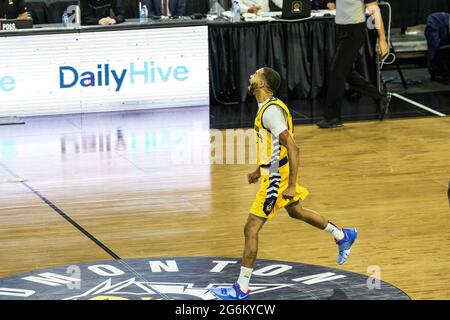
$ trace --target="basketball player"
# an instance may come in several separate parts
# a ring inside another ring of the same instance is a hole
[[[294,141],[292,117],[288,108],[282,101],[273,96],[280,85],[281,79],[279,74],[271,68],[262,68],[250,77],[248,91],[256,97],[259,108],[255,121],[255,126],[257,141],[257,157],[258,167],[255,172],[248,174],[248,181],[251,185],[261,179],[260,189],[252,206],[244,230],[245,244],[240,275],[237,281],[231,287],[210,289],[212,293],[221,300],[247,300],[249,296],[249,283],[258,250],[258,234],[265,223],[275,215],[278,209],[285,208],[291,218],[303,221],[332,235],[338,246],[338,264],[344,264],[349,256],[351,248],[357,237],[357,229],[341,229],[316,212],[303,207],[301,202],[307,197],[308,193],[307,189],[297,184],[297,175],[299,164],[299,148]]]

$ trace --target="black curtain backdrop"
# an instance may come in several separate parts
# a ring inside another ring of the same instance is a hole
[[[248,99],[247,89],[249,77],[259,68],[266,66],[273,68],[279,72],[283,80],[278,94],[280,98],[292,100],[303,99],[315,99],[325,96],[326,92],[329,71],[336,48],[336,31],[334,19],[320,19],[300,22],[254,23],[250,24],[242,23],[236,25],[213,23],[209,24],[210,73],[211,98],[219,102],[244,102]],[[376,71],[374,45],[376,40],[375,32],[368,32],[367,42],[361,49],[359,58],[355,66],[360,73],[375,84],[376,80]]]

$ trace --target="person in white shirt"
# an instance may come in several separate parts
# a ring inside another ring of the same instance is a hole
[[[239,3],[240,8],[242,13],[252,13],[257,14],[260,12],[269,12],[270,10],[269,1],[271,1],[277,6],[281,9],[282,7],[283,0],[240,0]]]

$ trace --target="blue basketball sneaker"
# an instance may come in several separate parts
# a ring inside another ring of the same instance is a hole
[[[210,289],[210,292],[219,299],[224,300],[248,300],[249,296],[250,290],[249,290],[245,293],[241,290],[239,285],[236,281],[232,286],[229,287],[215,288]]]
[[[344,264],[347,260],[350,254],[351,248],[354,243],[356,240],[357,236],[357,232],[356,228],[351,229],[345,228],[342,229],[342,230],[344,234],[344,238],[341,240],[336,242],[339,251],[338,256],[337,263],[340,265]]]

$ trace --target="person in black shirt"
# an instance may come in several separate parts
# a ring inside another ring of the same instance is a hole
[[[28,17],[25,7],[24,0],[0,0],[0,19],[15,19],[26,20]]]
[[[125,11],[121,4],[120,5],[120,0],[81,0],[80,3],[81,7],[82,25],[110,25],[125,22]]]

